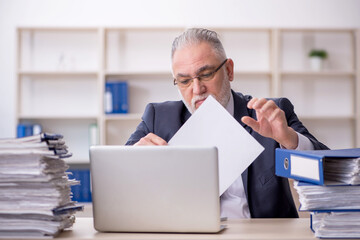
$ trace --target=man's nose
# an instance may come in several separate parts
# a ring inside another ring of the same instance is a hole
[[[193,89],[193,93],[199,95],[203,93],[205,87],[203,83],[201,81],[200,82],[198,78],[194,78],[196,79],[193,79],[193,85],[192,83],[193,87],[192,85]]]

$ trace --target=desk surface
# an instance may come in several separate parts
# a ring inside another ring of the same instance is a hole
[[[156,233],[105,233],[97,232],[93,226],[93,218],[77,218],[72,230],[69,230],[61,233],[56,239],[138,239],[216,239],[278,239],[276,240],[285,239],[289,240],[292,239],[316,239],[309,226],[309,218],[291,219],[256,219],[230,220],[223,223],[227,225],[227,228],[221,232],[216,234],[178,234]]]

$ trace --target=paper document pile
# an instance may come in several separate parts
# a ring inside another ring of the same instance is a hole
[[[324,171],[324,178],[330,181],[335,181],[348,184],[357,185],[355,184],[360,184],[360,158],[344,158],[340,161],[337,159],[327,158],[326,160],[325,158]]]
[[[0,139],[0,238],[30,238],[53,237],[65,228],[71,227],[75,220],[74,213],[82,208],[71,201],[71,190],[70,186],[80,183],[75,180],[69,180],[66,171],[68,166],[63,159],[71,156],[63,140],[61,135],[47,134],[43,133],[39,135],[22,138],[12,139]]]
[[[318,185],[302,182],[294,181],[294,187],[299,195],[300,211],[323,210],[334,209],[360,209],[360,185],[336,185],[324,186]]]
[[[338,211],[334,210],[325,212],[317,211],[311,213],[311,227],[315,232],[315,236],[322,238],[359,238],[360,234],[360,210],[354,211],[355,210],[349,211]]]
[[[294,186],[299,195],[300,211],[311,211],[311,228],[315,233],[315,237],[326,238],[360,238],[360,185],[316,185],[304,182],[295,181]]]
[[[294,182],[294,186],[299,195],[300,211],[311,211],[311,216],[310,223],[316,237],[323,238],[360,238],[360,148],[354,148],[352,149],[328,150],[300,151],[281,149],[276,149],[276,158],[277,174],[281,176],[285,176],[299,180]]]

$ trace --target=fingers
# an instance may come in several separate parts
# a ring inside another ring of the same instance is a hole
[[[154,145],[167,145],[167,142],[165,140],[158,136],[152,133],[149,133],[144,137],[139,140],[134,146]]]
[[[247,106],[249,109],[253,109],[254,102],[255,103],[258,99],[257,98],[253,98],[248,102]]]
[[[251,109],[254,109],[261,112],[265,112],[270,109],[274,109],[278,107],[277,106],[273,100],[268,100],[264,98],[259,98],[261,99],[255,98],[254,98],[249,101],[247,106]]]
[[[268,100],[264,98],[259,98],[261,99],[255,98],[254,98],[250,100],[248,104],[248,108],[256,110],[257,113],[261,114],[261,116],[266,118],[269,121],[271,121],[275,119],[280,115],[278,114],[282,114],[282,110],[277,106],[273,100]]]
[[[259,131],[260,127],[259,121],[258,123],[255,119],[254,119],[250,117],[246,116],[245,116],[241,118],[241,121],[252,128],[254,130],[257,132]]]
[[[268,121],[272,122],[273,121],[276,119],[285,119],[284,113],[281,109],[277,107],[278,108],[274,109],[268,117],[268,119],[267,117]]]
[[[242,121],[249,126],[255,131],[259,133],[259,134],[263,136],[272,138],[276,141],[283,145],[289,141],[285,140],[289,138],[287,120],[284,111],[277,106],[274,101],[263,98],[260,99],[254,98],[248,102],[248,108],[256,110],[256,116],[257,120],[253,119],[249,117],[243,117]]]

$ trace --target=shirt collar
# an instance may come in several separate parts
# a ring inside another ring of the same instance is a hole
[[[231,94],[231,95],[227,105],[226,104],[226,109],[233,117],[234,115],[234,101],[232,93]]]

